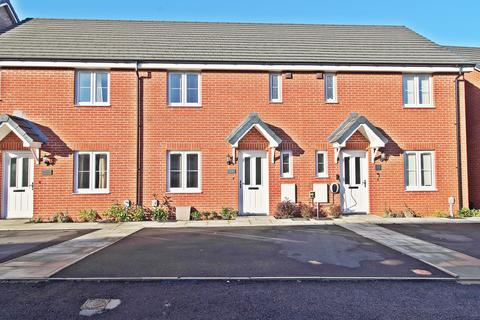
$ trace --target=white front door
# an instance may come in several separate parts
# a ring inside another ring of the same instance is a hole
[[[34,162],[32,154],[29,152],[17,151],[4,152],[3,193],[3,197],[4,201],[3,206],[3,217],[11,219],[18,218],[33,218],[33,176]]]
[[[340,177],[342,210],[346,213],[367,213],[369,204],[368,179],[368,163],[366,151],[353,151],[347,150],[341,152],[341,173]]]
[[[239,210],[241,214],[263,214],[267,215],[269,210],[268,169],[268,157],[266,151],[240,151],[239,158]]]

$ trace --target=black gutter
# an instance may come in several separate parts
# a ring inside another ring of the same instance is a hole
[[[136,202],[135,200],[136,205],[141,206],[143,205],[143,153],[144,149],[143,138],[143,112],[144,110],[143,105],[144,79],[148,79],[151,78],[151,74],[149,71],[147,76],[141,76],[138,67],[139,63],[137,60],[135,71],[136,71],[137,85],[137,107],[136,124],[137,128],[136,141]]]
[[[455,79],[456,104],[456,125],[457,159],[457,164],[458,186],[457,184],[458,190],[458,197],[459,197],[458,201],[460,210],[464,206],[463,201],[463,184],[462,167],[462,163],[461,132],[461,122],[460,99],[460,91],[459,84],[460,78],[464,76],[463,67],[464,66],[460,66],[459,73]]]

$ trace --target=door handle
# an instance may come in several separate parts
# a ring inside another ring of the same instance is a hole
[[[364,187],[366,187],[367,182],[366,181],[365,179],[363,182]]]

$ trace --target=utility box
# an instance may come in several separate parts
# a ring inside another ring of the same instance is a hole
[[[281,201],[290,201],[295,203],[296,201],[296,184],[281,184]]]
[[[314,202],[317,203],[328,203],[328,184],[314,184],[313,187],[315,194]]]

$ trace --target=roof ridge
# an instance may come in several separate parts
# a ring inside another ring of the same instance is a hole
[[[101,19],[79,18],[59,18],[37,17],[30,17],[23,20],[28,20],[33,21],[37,20],[58,21],[74,21],[97,22],[143,22],[160,23],[197,24],[219,24],[234,25],[238,24],[243,25],[249,25],[292,26],[330,26],[334,27],[338,26],[340,27],[344,26],[351,27],[386,27],[410,29],[404,25],[386,24],[346,24],[338,23],[340,24],[330,23],[306,23],[284,22],[258,22],[244,21],[246,22],[238,21],[202,21],[194,20],[196,21],[182,20],[163,20],[141,19]]]

